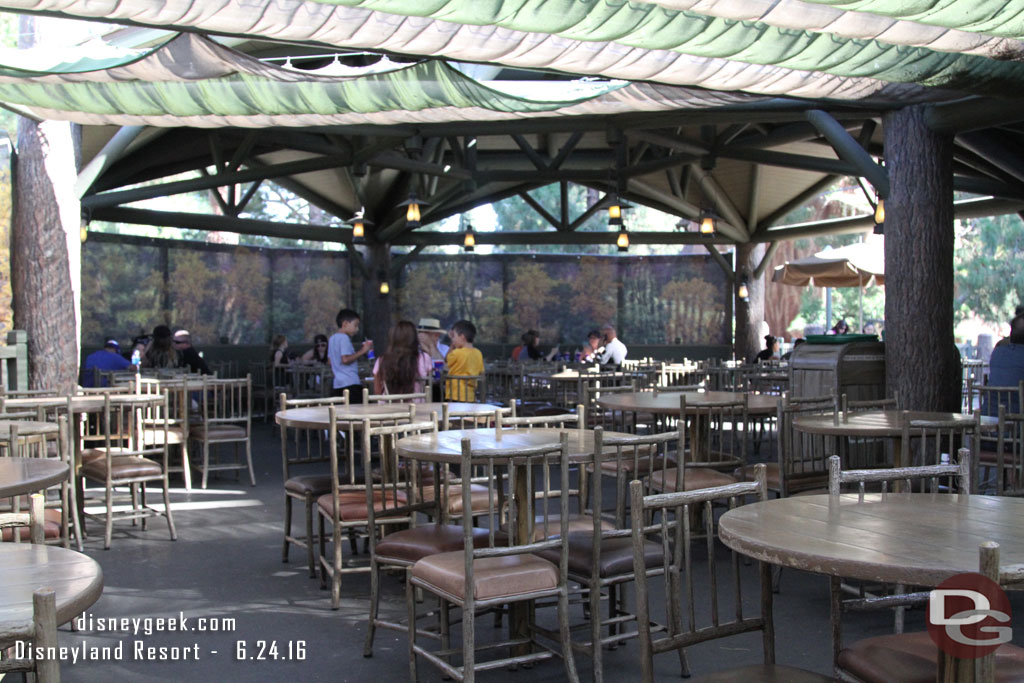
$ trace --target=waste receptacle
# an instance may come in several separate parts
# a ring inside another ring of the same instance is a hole
[[[819,338],[809,337],[807,342],[797,347],[790,359],[790,395],[794,398],[847,394],[849,400],[885,399],[885,345],[872,335],[824,335]]]

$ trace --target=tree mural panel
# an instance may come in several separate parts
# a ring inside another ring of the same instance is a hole
[[[424,317],[437,317],[443,326],[447,326],[459,319],[469,319],[478,329],[478,341],[499,342],[503,340],[505,327],[503,311],[502,264],[494,259],[457,258],[443,260],[421,259],[407,265],[397,292],[399,317],[415,322]]]
[[[95,242],[91,240],[82,245],[82,335],[85,346],[102,344],[104,338],[114,337],[124,342],[138,334],[151,332],[153,327],[168,320],[167,312],[162,310],[164,284],[160,247]]]
[[[345,255],[325,255],[300,251],[272,251],[273,282],[271,319],[273,329],[266,330],[262,342],[268,343],[275,334],[285,334],[292,344],[310,343],[316,334],[331,335],[336,329],[335,316],[341,308],[351,305],[349,298],[349,269]]]
[[[725,314],[730,291],[723,272],[712,260],[702,257],[672,258],[651,257],[629,262],[621,262],[624,307],[620,317],[622,328],[620,334],[626,343],[655,344],[728,344],[730,334],[729,323]]]

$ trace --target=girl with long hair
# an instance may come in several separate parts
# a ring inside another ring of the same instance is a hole
[[[302,362],[313,362],[328,365],[329,361],[327,356],[328,340],[327,336],[322,334],[317,334],[314,338],[314,342],[313,347],[306,351],[301,357]]]
[[[429,377],[433,366],[430,355],[421,349],[418,339],[416,327],[411,321],[401,320],[389,330],[388,348],[377,360],[373,368],[375,394],[386,394],[420,393],[424,391],[424,378]]]
[[[286,366],[290,363],[287,354],[288,343],[286,336],[282,334],[278,334],[272,340],[270,356],[270,360],[273,366],[277,367]]]

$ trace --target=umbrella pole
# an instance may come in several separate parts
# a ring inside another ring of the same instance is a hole
[[[864,287],[862,283],[859,287],[859,297],[858,301],[859,305],[858,316],[858,325],[861,332],[864,328],[863,317],[863,299]]]
[[[826,332],[833,328],[832,317],[832,287],[825,287],[826,328]]]

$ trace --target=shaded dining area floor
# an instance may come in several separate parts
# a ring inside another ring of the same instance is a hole
[[[172,502],[179,539],[171,543],[165,526],[155,519],[147,532],[124,522],[116,526],[111,550],[102,550],[102,526],[93,521],[84,551],[99,562],[104,572],[104,592],[77,633],[62,627],[59,643],[76,651],[80,661],[65,660],[61,673],[64,681],[126,680],[151,681],[281,681],[293,677],[316,681],[400,681],[409,679],[406,634],[379,629],[373,658],[362,657],[369,596],[369,574],[344,575],[340,610],[330,610],[330,591],[321,590],[319,580],[308,578],[304,555],[292,548],[290,563],[281,563],[284,500],[278,436],[268,424],[256,423],[253,440],[256,487],[230,473],[213,477],[209,489],[187,492],[172,478]],[[785,569],[775,599],[776,661],[824,673],[831,671],[827,577]],[[754,633],[692,647],[687,652],[691,673],[698,675],[763,661],[760,634]],[[639,680],[638,649],[634,641],[604,653],[605,676],[610,682]],[[554,660],[516,671],[502,670],[479,673],[481,681],[564,681],[562,662]],[[886,633],[892,624],[892,613],[883,611],[849,615],[844,620],[844,641]],[[405,611],[403,584],[397,575],[384,576],[382,611],[400,619]],[[744,600],[755,607],[759,598],[756,565],[741,563]],[[679,663],[674,653],[655,657],[657,680],[679,680]],[[924,630],[924,609],[908,611],[907,630]],[[478,620],[477,642],[491,638],[492,618]],[[590,680],[591,668],[586,656],[576,654],[581,680]],[[421,664],[420,681],[441,681],[441,673]],[[540,619],[554,625],[555,609],[541,611]],[[571,616],[574,624],[583,620],[582,607],[575,605]],[[1011,603],[1016,610],[1024,609],[1024,600],[1011,593]],[[725,579],[731,563],[719,562],[720,581]],[[1024,645],[1024,629],[1017,629],[1013,642]],[[627,583],[627,597],[632,604],[632,585]]]

